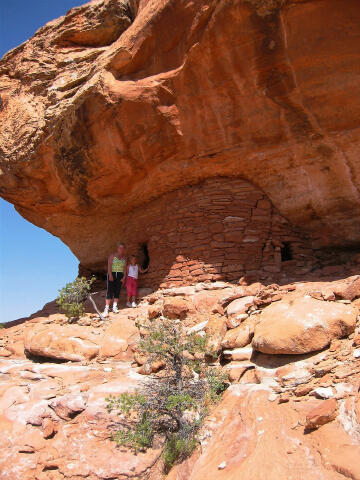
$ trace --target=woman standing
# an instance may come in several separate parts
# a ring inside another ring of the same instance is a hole
[[[121,285],[125,283],[126,277],[127,267],[127,263],[125,255],[125,243],[120,242],[117,247],[117,251],[109,256],[108,261],[107,286],[106,305],[103,314],[104,317],[108,317],[108,314],[111,301],[113,298],[113,306],[112,311],[115,313],[119,313],[118,307],[118,303],[121,289]]]

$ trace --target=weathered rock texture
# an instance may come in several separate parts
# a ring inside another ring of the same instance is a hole
[[[327,346],[333,339],[345,337],[355,330],[357,311],[350,306],[325,302],[308,297],[299,298],[272,304],[261,314],[259,322],[256,328],[253,343],[254,348],[264,353],[275,354],[300,354],[319,350]]]
[[[89,360],[97,355],[99,351],[99,347],[96,342],[96,338],[89,331],[84,331],[84,329],[74,326],[67,326],[53,325],[50,330],[46,325],[37,328],[34,326],[25,338],[24,347],[26,352],[32,355],[63,360],[78,361]]]
[[[77,325],[64,325],[65,317],[58,313],[49,315],[49,305],[38,316],[0,330],[0,480],[131,480],[235,480],[242,478],[249,480],[307,480],[360,480],[360,368],[358,354],[360,342],[360,318],[353,318],[353,312],[359,313],[360,300],[323,299],[334,292],[347,292],[358,283],[359,275],[334,282],[303,282],[284,286],[255,284],[245,287],[223,282],[204,283],[160,290],[143,297],[142,304],[133,309],[123,308],[119,314],[112,313],[106,322],[99,321],[94,314],[87,312]],[[139,349],[139,335],[146,335],[146,329],[137,330],[135,322],[142,324],[149,316],[153,322],[162,322],[162,315],[179,316],[188,332],[207,333],[207,351],[232,384],[225,393],[220,404],[211,406],[199,436],[199,444],[190,458],[178,464],[166,475],[162,472],[161,451],[157,448],[135,454],[128,449],[116,447],[109,437],[122,419],[105,410],[105,397],[138,389],[152,374],[161,375],[161,365],[146,357]],[[279,349],[272,354],[256,352],[250,344],[254,326],[267,341],[283,345],[300,346],[305,355],[287,355]],[[236,297],[248,299],[249,292],[253,294],[253,303],[246,302],[247,312],[237,328],[227,323],[231,309],[221,307]],[[330,346],[316,352],[325,333],[332,338]],[[284,336],[284,314],[288,325],[289,335]],[[288,307],[294,305],[291,317]],[[318,299],[308,297],[316,294]]]
[[[311,236],[312,246],[353,246],[359,243],[359,177],[358,173],[360,70],[360,13],[357,0],[300,1],[222,0],[134,0],[127,5],[119,0],[99,0],[74,9],[39,30],[32,39],[7,54],[0,63],[0,192],[24,217],[61,238],[72,249],[84,267],[92,270],[105,269],[105,260],[119,239],[126,238],[134,251],[147,242],[151,260],[164,278],[156,280],[191,282],[194,276],[186,264],[173,268],[177,255],[205,264],[200,275],[232,277],[229,266],[235,265],[235,272],[275,265],[266,258],[284,239],[273,231],[274,217],[289,220],[287,233],[297,250],[300,240],[293,228]],[[245,217],[242,230],[225,222],[226,216]],[[245,185],[246,195],[240,198],[234,185]],[[257,206],[256,200],[264,199],[269,208]],[[247,267],[241,252],[255,264]]]

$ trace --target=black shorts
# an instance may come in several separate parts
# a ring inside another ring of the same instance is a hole
[[[114,299],[112,298],[118,299],[120,295],[121,287],[121,281],[125,275],[121,272],[112,272],[113,277],[113,281],[109,281],[109,275],[107,275],[107,290],[106,299]]]

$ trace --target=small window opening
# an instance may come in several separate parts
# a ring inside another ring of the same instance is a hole
[[[283,262],[291,260],[293,260],[293,255],[291,245],[289,242],[284,242],[282,247],[281,248],[281,261]]]
[[[146,243],[142,243],[144,244],[140,244],[140,257],[139,262],[141,266],[142,269],[144,269],[148,268],[150,261],[149,253],[148,251],[148,247]]]

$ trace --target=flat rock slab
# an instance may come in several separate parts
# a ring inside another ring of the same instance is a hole
[[[239,298],[232,301],[228,306],[226,310],[227,315],[229,316],[238,314],[242,314],[246,313],[249,307],[253,304],[254,300],[254,296],[244,296],[246,297]]]
[[[286,300],[272,304],[264,310],[256,327],[252,344],[255,349],[261,352],[271,354],[302,354],[320,350],[330,344],[331,340],[346,336],[353,332],[356,324],[356,312],[352,306],[333,302],[320,301],[308,296],[291,300]]]
[[[53,325],[42,325],[27,332],[24,341],[24,347],[25,351],[32,355],[48,358],[52,358],[60,360],[80,361],[89,360],[95,357],[99,351],[98,338],[92,334],[90,328],[82,327],[75,325]]]

